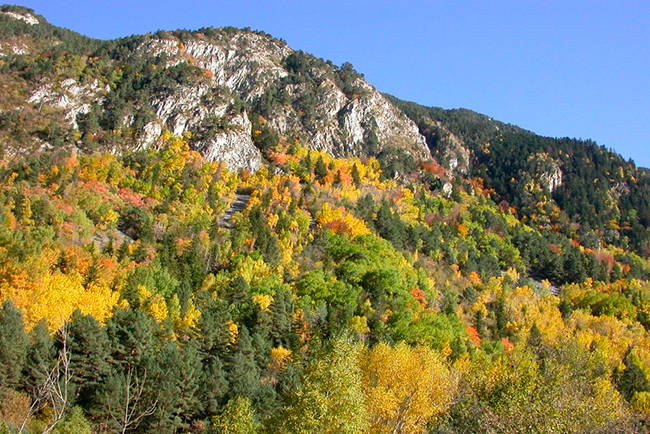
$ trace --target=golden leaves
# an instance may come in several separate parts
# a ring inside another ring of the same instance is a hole
[[[430,348],[421,346],[413,348],[402,342],[393,348],[382,343],[366,353],[362,363],[363,375],[363,386],[367,401],[372,433],[390,433],[419,434],[425,431],[426,424],[434,420],[449,407],[457,389],[457,383],[446,366],[441,356]]]

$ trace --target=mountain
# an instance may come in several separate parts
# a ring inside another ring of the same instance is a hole
[[[6,139],[6,152],[33,151],[32,138],[43,148],[57,147],[64,143],[87,150],[111,150],[142,149],[154,146],[165,129],[175,135],[191,135],[190,144],[209,160],[223,160],[229,168],[256,170],[262,161],[259,150],[277,143],[277,134],[291,140],[300,140],[311,148],[339,156],[377,154],[388,148],[403,150],[416,159],[427,159],[429,155],[425,142],[414,123],[390,103],[347,64],[340,68],[289,47],[264,33],[245,30],[208,28],[193,32],[165,32],[104,42],[91,40],[51,26],[43,18],[24,8],[4,7],[1,17],[3,29],[3,98],[9,106],[4,112],[3,130],[15,139]],[[12,131],[12,119],[27,117],[28,131]]]
[[[444,110],[401,101],[387,94],[387,98],[411,118],[425,137],[433,157],[451,172],[476,181],[482,186],[493,191],[492,197],[505,208],[514,207],[520,217],[537,226],[552,227],[556,225],[564,227],[567,235],[572,233],[587,246],[596,247],[588,238],[602,238],[608,243],[635,250],[645,256],[650,255],[650,171],[637,168],[632,161],[626,161],[619,155],[588,140],[543,137],[517,127],[499,122],[469,110]]]
[[[650,266],[648,255],[648,172],[589,141],[547,138],[470,111],[426,107],[378,93],[348,64],[338,67],[297,50],[263,33],[229,28],[165,32],[110,41],[97,41],[54,26],[27,8],[2,6],[0,14],[0,433],[147,433],[166,434],[281,433],[517,433],[642,433],[650,426]]]

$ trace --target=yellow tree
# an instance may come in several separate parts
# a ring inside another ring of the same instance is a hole
[[[457,390],[457,382],[450,372],[441,356],[433,350],[427,347],[412,348],[402,342],[394,348],[382,343],[367,352],[362,362],[364,391],[367,399],[371,433],[418,434],[424,432],[427,423],[433,421],[449,407]]]

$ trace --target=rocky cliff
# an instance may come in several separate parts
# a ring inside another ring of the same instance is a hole
[[[377,155],[387,148],[396,148],[417,159],[430,159],[429,150],[416,125],[348,65],[340,68],[309,55],[292,50],[283,42],[262,33],[232,29],[203,29],[197,32],[165,32],[105,42],[93,41],[85,50],[75,38],[75,54],[66,46],[71,35],[58,33],[43,18],[24,8],[4,9],[0,19],[15,30],[0,43],[6,67],[5,76],[20,82],[19,106],[41,128],[30,132],[41,147],[70,146],[92,149],[142,149],[155,146],[165,129],[178,136],[186,136],[192,146],[210,160],[225,162],[232,169],[257,170],[263,157],[253,141],[253,132],[262,125],[282,137],[300,141],[308,147],[338,156],[358,156]],[[13,142],[9,133],[3,146],[13,153],[25,148],[24,142]],[[41,124],[54,125],[64,133],[64,140],[43,129]],[[30,74],[24,74],[24,64],[30,66]],[[4,100],[12,90],[4,88]]]

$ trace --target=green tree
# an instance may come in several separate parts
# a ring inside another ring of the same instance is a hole
[[[26,358],[29,340],[24,328],[23,317],[20,311],[15,307],[11,301],[5,301],[0,309],[0,393],[7,389],[15,389],[20,385],[22,378],[22,371]]]
[[[238,338],[231,356],[228,368],[228,380],[230,384],[230,396],[233,398],[241,396],[249,399],[252,401],[257,398],[260,387],[260,377],[259,370],[255,362],[255,355],[250,336],[246,326],[241,326]]]
[[[368,415],[362,387],[362,375],[359,363],[359,358],[362,346],[347,339],[339,339],[333,343],[330,351],[321,358],[314,361],[306,371],[300,388],[293,394],[291,404],[280,417],[278,423],[278,433],[332,433],[360,434],[368,431]]]
[[[327,176],[328,172],[327,168],[322,157],[322,156],[319,155],[314,170],[316,177],[319,180]]]
[[[71,353],[71,369],[74,374],[72,383],[76,385],[77,404],[88,408],[94,400],[100,385],[110,372],[109,358],[110,346],[105,330],[91,315],[82,315],[78,310],[73,313],[67,332],[68,336],[68,343]]]
[[[242,397],[238,397],[228,401],[220,415],[213,418],[213,426],[217,434],[255,434],[259,432],[260,426],[256,419],[256,415],[249,399]]]

